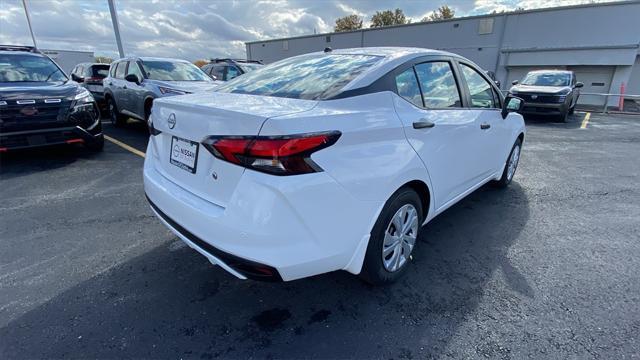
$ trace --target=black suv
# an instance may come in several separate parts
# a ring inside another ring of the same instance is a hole
[[[526,76],[520,81],[516,80],[512,82],[513,85],[509,91],[512,95],[522,98],[525,102],[522,114],[553,115],[558,121],[565,122],[568,115],[573,114],[580,94],[580,89],[584,85],[577,81],[575,73],[567,70],[537,70],[528,72]]]
[[[0,153],[18,149],[58,144],[72,144],[81,143],[92,150],[98,151],[102,150],[104,142],[98,107],[91,93],[77,83],[70,80],[55,62],[32,47],[10,46],[0,45]]]
[[[227,58],[223,59],[211,59],[210,63],[201,67],[201,69],[214,80],[227,81],[246,73],[264,66],[260,61],[240,59],[230,59]]]

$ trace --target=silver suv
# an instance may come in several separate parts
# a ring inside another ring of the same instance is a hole
[[[111,64],[108,76],[103,80],[104,88],[104,96],[107,103],[111,121],[114,125],[119,126],[125,123],[128,117],[140,120],[146,121],[151,113],[152,104],[154,99],[160,97],[180,95],[213,90],[219,83],[214,81],[197,67],[185,60],[162,58],[137,57],[119,59]]]

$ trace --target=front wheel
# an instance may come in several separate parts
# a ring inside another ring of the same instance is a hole
[[[92,152],[100,152],[103,150],[104,146],[104,135],[100,135],[97,137],[92,141],[88,143],[85,144],[86,148]]]
[[[522,143],[523,142],[518,138],[513,146],[505,165],[501,178],[493,183],[496,187],[502,188],[506,188],[511,182],[516,171],[519,161]]]
[[[117,127],[122,126],[126,123],[126,117],[120,114],[114,101],[113,98],[108,98],[107,103],[111,124]]]
[[[412,252],[416,244],[418,234],[423,218],[422,204],[417,193],[412,188],[401,188],[386,203],[372,231],[360,276],[368,283],[378,285],[391,283],[399,279],[405,272],[411,257]]]

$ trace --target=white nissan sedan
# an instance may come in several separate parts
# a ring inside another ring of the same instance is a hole
[[[476,64],[455,54],[425,49],[388,47],[347,49],[306,54],[282,60],[239,77],[211,92],[155,100],[149,124],[151,134],[144,166],[144,188],[151,207],[165,225],[191,247],[238,278],[287,281],[336,270],[345,270],[375,284],[389,283],[399,278],[408,268],[421,226],[488,181],[505,188],[513,180],[525,134],[524,120],[517,112],[523,105],[518,97],[503,97],[495,85]]]

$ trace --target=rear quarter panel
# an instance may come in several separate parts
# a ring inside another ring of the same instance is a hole
[[[355,198],[361,201],[372,201],[384,203],[397,190],[409,181],[418,180],[423,181],[430,188],[430,180],[426,169],[407,140],[400,120],[395,112],[390,91],[377,93],[336,100],[322,101],[312,110],[302,113],[268,119],[260,130],[260,135],[279,135],[337,130],[343,133],[337,143],[312,155],[312,159],[328,174]]]

